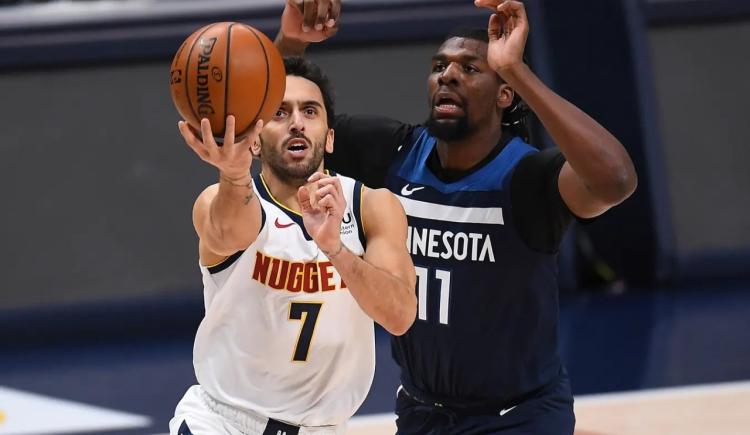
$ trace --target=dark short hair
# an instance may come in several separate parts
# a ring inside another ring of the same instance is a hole
[[[482,42],[489,43],[489,38],[487,29],[476,27],[459,27],[452,30],[448,33],[444,39],[444,42],[452,38],[463,38],[477,40]]]
[[[503,113],[503,128],[513,135],[521,137],[524,141],[529,142],[530,138],[529,114],[530,110],[526,104],[516,93],[510,107],[506,108]],[[461,38],[475,40],[489,44],[489,38],[487,28],[473,27],[460,27],[450,31],[443,40],[443,42],[453,38]],[[523,61],[528,64],[527,58],[524,56]]]
[[[334,108],[335,99],[333,89],[328,78],[319,66],[304,58],[293,56],[284,58],[284,64],[287,76],[295,76],[307,79],[316,84],[320,90],[323,98],[323,102],[327,113],[328,128],[332,128],[335,117]]]

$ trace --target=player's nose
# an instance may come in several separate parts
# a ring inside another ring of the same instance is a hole
[[[304,122],[305,122],[303,114],[299,110],[294,110],[291,114],[290,119],[289,130],[304,131]]]
[[[441,85],[452,83],[453,84],[457,83],[458,77],[459,72],[458,71],[459,66],[455,63],[451,61],[438,77],[438,83]]]

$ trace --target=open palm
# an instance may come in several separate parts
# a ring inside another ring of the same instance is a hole
[[[498,72],[523,62],[523,55],[529,31],[529,25],[524,5],[518,1],[486,0],[478,0],[474,3],[479,7],[487,8],[495,11],[489,20],[488,29],[489,40],[488,55],[488,62],[493,69]]]

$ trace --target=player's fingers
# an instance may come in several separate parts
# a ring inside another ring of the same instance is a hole
[[[331,185],[335,189],[337,197],[343,198],[343,191],[339,177],[332,176],[324,179],[319,182],[319,185]]]
[[[523,3],[519,1],[508,0],[496,7],[497,12],[506,14],[510,16],[520,16],[523,14],[525,17],[525,7]]]
[[[178,121],[178,128],[185,142],[192,148],[197,149],[201,149],[205,150],[207,148],[197,135],[195,131],[189,126],[187,122],[183,121]]]
[[[497,14],[491,14],[488,24],[488,34],[490,41],[498,40],[503,36],[502,31],[502,21],[501,17]]]
[[[309,32],[314,26],[317,13],[317,5],[315,0],[304,0],[303,15],[303,23],[302,30],[305,32]]]
[[[325,178],[329,177],[328,175],[322,172],[314,172],[309,178],[308,176],[307,182],[310,183],[318,181]]]
[[[324,185],[331,185],[335,183],[338,179],[338,177],[328,175],[328,174],[321,172],[317,172],[310,177],[311,178],[315,177],[316,178],[311,181],[318,181],[319,184]],[[321,175],[316,175],[316,174],[320,174]]]
[[[191,148],[201,159],[207,161],[210,157],[210,153],[205,147],[201,141],[197,139],[194,132],[190,128],[187,123],[183,121],[178,121],[178,128],[187,146]]]
[[[327,195],[337,195],[336,191],[335,186],[331,185],[322,186],[319,184],[316,192],[315,193],[316,197],[321,198]]]
[[[502,0],[475,0],[474,4],[477,7],[491,9],[489,10],[495,11],[498,6],[504,1]]]
[[[337,211],[337,202],[335,198],[330,194],[328,194],[319,198],[317,202],[318,208],[330,211]]]
[[[332,0],[330,9],[329,13],[329,17],[326,23],[327,27],[331,28],[335,27],[338,23],[341,12],[341,0]]]
[[[528,19],[527,12],[523,3],[518,1],[511,2],[514,4],[513,9],[514,23],[514,27],[528,27]]]
[[[320,31],[323,30],[328,17],[330,6],[330,0],[318,0],[317,7],[317,12],[314,25],[316,30]]]
[[[218,146],[214,139],[212,131],[210,122],[206,117],[201,120],[201,133],[202,137],[201,138],[205,146],[210,149]]]
[[[343,191],[341,185],[340,178],[333,176],[327,176],[318,180],[318,186],[331,186],[335,192],[337,197],[343,197]]]
[[[235,117],[232,115],[228,115],[226,119],[225,126],[225,131],[223,144],[229,146],[235,143]]]
[[[297,193],[299,203],[302,209],[303,213],[309,212],[312,208],[310,200],[310,193],[306,186],[300,186]]]
[[[341,209],[345,201],[340,181],[338,177],[330,177],[318,181],[318,196],[321,197],[325,195],[329,194],[333,197],[335,201],[340,207]]]
[[[504,24],[504,32],[506,36],[511,34],[514,30],[515,28],[515,20],[514,16],[510,15],[505,15]]]

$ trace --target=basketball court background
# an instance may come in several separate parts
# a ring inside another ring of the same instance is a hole
[[[168,89],[168,63],[182,39],[204,23],[237,19],[275,35],[282,0],[224,1],[66,1],[0,7],[0,184],[2,192],[0,271],[0,434],[71,433],[162,434],[176,403],[194,379],[191,362],[193,335],[203,312],[190,210],[195,196],[216,174],[191,154],[179,137]],[[750,69],[750,6],[746,1],[628,0],[588,1],[526,0],[533,26],[529,47],[532,66],[549,85],[593,115],[623,140],[634,158],[640,177],[639,190],[628,202],[588,226],[573,230],[561,254],[561,348],[577,398],[578,429],[582,434],[659,433],[746,433],[750,418],[750,195],[748,102]],[[417,123],[425,117],[425,78],[430,57],[446,30],[459,25],[485,25],[487,17],[467,0],[345,0],[341,34],[309,54],[331,74],[341,112],[385,115]],[[385,333],[378,332],[378,360],[374,386],[351,428],[352,433],[386,433],[398,380]],[[548,146],[547,137],[538,133],[537,144]]]

